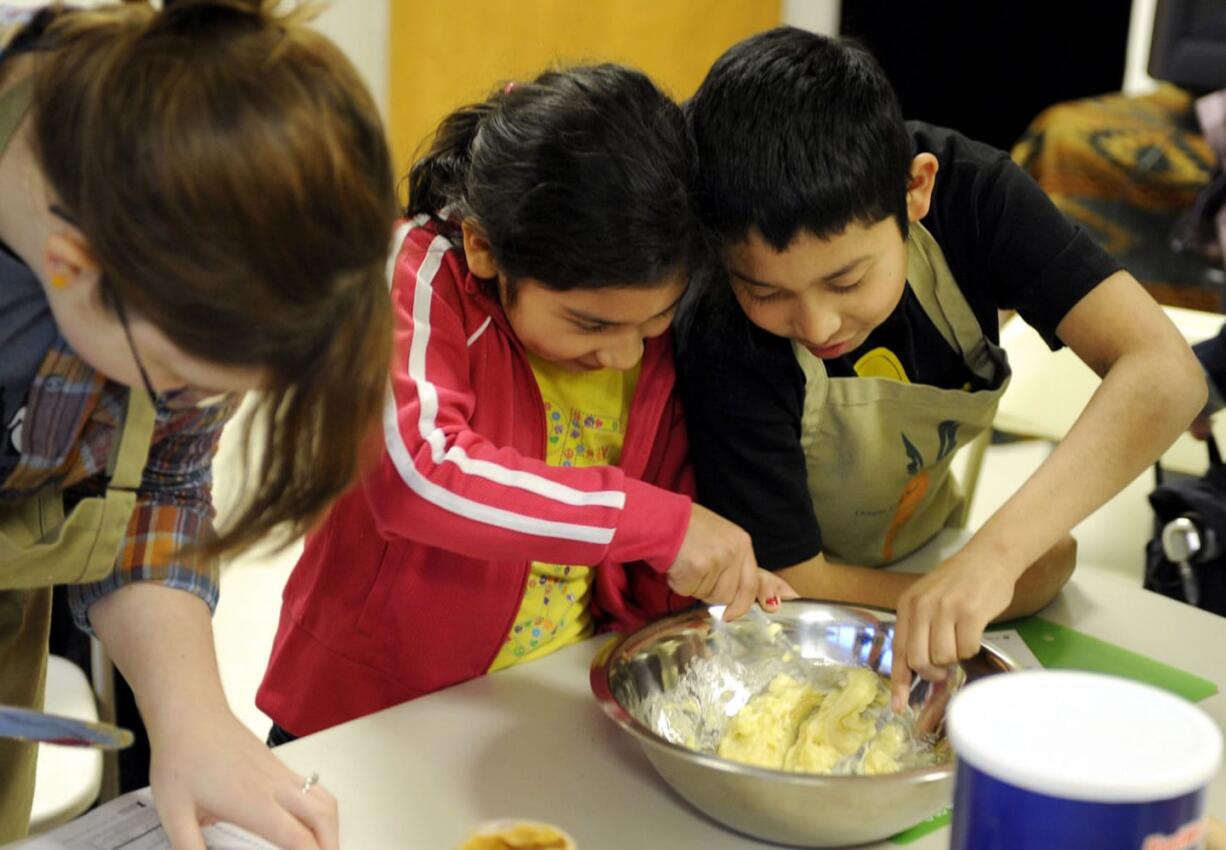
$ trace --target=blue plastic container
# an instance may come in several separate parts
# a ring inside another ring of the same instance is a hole
[[[1205,788],[1220,768],[1223,736],[1212,720],[1193,704],[1164,691],[1128,680],[1095,674],[1059,671],[1031,671],[993,676],[973,683],[954,698],[947,716],[947,732],[958,756],[950,850],[1198,850],[1205,845]]]

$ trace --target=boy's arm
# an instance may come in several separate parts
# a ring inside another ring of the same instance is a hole
[[[802,597],[895,610],[902,594],[913,586],[924,575],[875,568],[829,563],[822,554],[803,562],[777,571]],[[1015,584],[1012,600],[1006,609],[994,618],[993,622],[1004,621],[1036,613],[1052,601],[1073,574],[1076,561],[1076,541],[1067,535],[1026,569]]]
[[[988,520],[963,549],[905,591],[899,602],[900,624],[895,640],[896,658],[901,653],[905,663],[895,665],[896,691],[904,688],[911,670],[939,679],[945,666],[973,652],[985,625],[1008,607],[1015,582],[1033,561],[1151,465],[1186,427],[1204,404],[1207,392],[1203,373],[1185,340],[1151,297],[1127,272],[1117,272],[1098,285],[1069,311],[1056,330],[1060,338],[1103,379],[1069,433],[1021,488]]]

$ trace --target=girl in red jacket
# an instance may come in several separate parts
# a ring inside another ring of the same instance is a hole
[[[391,389],[383,419],[384,450],[377,467],[337,505],[313,535],[286,588],[280,626],[257,704],[276,722],[270,742],[286,741],[506,666],[543,655],[604,628],[627,629],[697,599],[729,604],[729,616],[794,595],[785,582],[757,568],[746,533],[692,501],[684,424],[676,401],[670,321],[704,249],[688,189],[689,152],[681,110],[641,72],[603,64],[547,73],[454,113],[441,124],[432,148],[410,173],[407,218],[397,231],[388,270],[397,325]]]

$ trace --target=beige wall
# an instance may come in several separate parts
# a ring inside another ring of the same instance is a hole
[[[678,98],[691,94],[714,59],[728,46],[747,35],[775,25],[780,21],[780,0],[468,0],[458,3],[418,0],[391,0],[389,60],[389,129],[398,169],[405,172],[414,152],[445,115],[460,104],[482,99],[497,82],[527,77],[555,62],[618,60],[642,68]]]
[[[354,64],[371,90],[382,115],[386,120],[388,99],[388,31],[390,8],[389,0],[328,0],[323,5],[323,11],[314,25],[336,43]]]

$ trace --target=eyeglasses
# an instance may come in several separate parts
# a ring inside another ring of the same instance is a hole
[[[152,405],[156,408],[160,406],[159,396],[153,387],[138,351],[133,340],[126,312],[121,301],[114,300],[114,308],[125,335],[131,354],[139,372],[146,392]]]
[[[111,299],[123,330],[133,359],[141,377],[144,388],[153,406],[160,412],[179,412],[211,408],[225,404],[233,398],[234,394],[230,392],[212,393],[207,394],[201,391],[190,388],[177,389],[166,393],[158,393],[154,388],[133,339],[126,310],[118,299]]]
[[[130,352],[139,372],[145,390],[151,403],[158,412],[169,413],[205,409],[220,406],[232,400],[235,394],[231,392],[207,393],[190,388],[179,389],[164,393],[158,393],[154,388],[134,341],[131,331],[128,316],[122,302],[116,298],[110,298],[111,302],[123,330]],[[49,207],[52,213],[74,227],[78,226],[74,219],[56,204]]]

